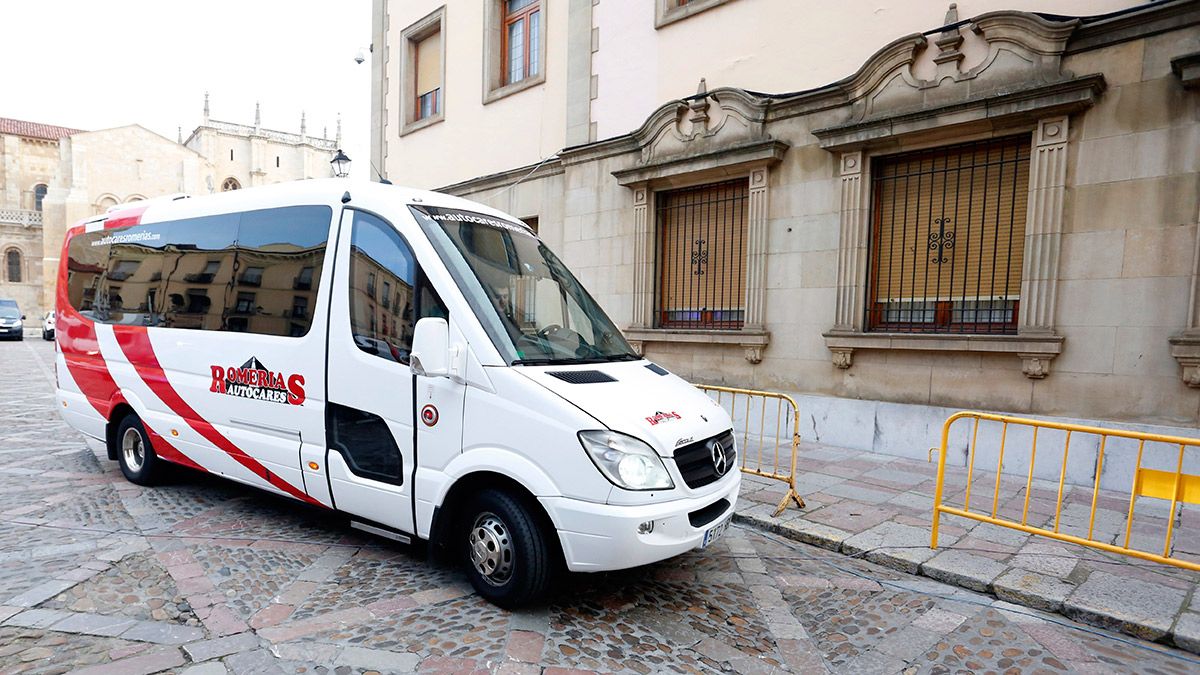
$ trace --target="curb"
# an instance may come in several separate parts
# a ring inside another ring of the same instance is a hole
[[[1193,636],[1191,628],[1177,632],[1188,613],[1186,609],[1167,631],[1161,626],[1152,626],[1094,610],[1079,611],[1061,598],[1043,597],[1034,593],[1012,593],[1003,588],[998,592],[993,582],[956,574],[947,574],[944,570],[928,567],[929,560],[921,562],[890,552],[885,547],[870,551],[864,555],[861,548],[844,543],[853,535],[838,529],[800,519],[782,522],[747,513],[735,512],[732,520],[788,539],[879,564],[894,570],[933,579],[940,582],[992,596],[999,600],[1054,614],[1102,629],[1115,631],[1140,639],[1175,647],[1196,654],[1200,654],[1200,642]],[[953,551],[953,545],[939,547],[938,551]],[[900,553],[910,549],[899,549]]]

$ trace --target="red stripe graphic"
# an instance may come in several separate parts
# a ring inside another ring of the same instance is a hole
[[[119,345],[146,385],[177,415],[183,418],[190,427],[215,446],[223,451],[253,473],[277,488],[302,501],[324,507],[325,505],[271,472],[225,437],[188,405],[168,381],[154,351],[145,327],[113,325],[113,329]]]
[[[108,368],[100,349],[94,323],[74,310],[69,301],[69,243],[73,237],[85,232],[84,225],[76,225],[68,230],[62,246],[56,291],[56,304],[57,310],[55,338],[64,357],[64,361],[71,376],[87,400],[106,421],[110,419],[115,405],[126,402]],[[142,420],[150,438],[151,447],[157,455],[168,461],[202,471],[207,471],[152,429]],[[118,218],[105,223],[106,228],[138,224],[146,206],[123,210]]]
[[[146,206],[138,206],[122,209],[109,215],[107,219],[104,223],[104,228],[107,229],[136,225],[140,223],[140,219],[148,207]]]
[[[173,462],[192,469],[207,472],[207,470],[189,458],[159,434],[147,425],[143,419],[143,423],[150,438],[151,446],[159,457],[168,461]]]

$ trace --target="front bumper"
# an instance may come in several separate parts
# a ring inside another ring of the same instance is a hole
[[[23,327],[9,326],[0,326],[0,337],[17,337],[23,335]]]
[[[558,532],[568,569],[578,572],[592,572],[625,569],[660,561],[684,553],[701,545],[706,531],[732,516],[740,488],[741,472],[736,470],[719,489],[704,496],[636,506],[599,504],[561,497],[539,499],[558,526]],[[689,516],[724,499],[727,507],[698,526],[692,526]],[[640,535],[637,530],[640,524],[651,520],[655,523],[653,532]]]

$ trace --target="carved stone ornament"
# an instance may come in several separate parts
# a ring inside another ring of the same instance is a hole
[[[767,102],[739,89],[727,88],[708,91],[704,79],[701,79],[696,94],[684,100],[675,101],[658,108],[633,135],[641,149],[640,164],[650,164],[681,156],[692,156],[739,145],[743,143],[770,139],[765,132],[765,118]]]
[[[933,41],[918,33],[895,40],[871,56],[859,71],[836,85],[851,104],[851,112],[846,122],[828,130],[819,129],[813,132],[824,141],[829,131],[846,126],[921,110],[932,109],[966,100],[975,100],[1072,80],[1075,75],[1062,69],[1062,56],[1069,37],[1079,23],[1077,19],[1055,21],[1030,13],[1006,10],[982,14],[964,26],[958,26],[957,8],[952,4],[945,18],[946,24],[953,26],[936,35]],[[970,81],[970,87],[949,87],[945,85]]]
[[[1044,354],[1030,354],[1022,353],[1018,355],[1022,360],[1022,371],[1025,376],[1031,379],[1044,379],[1049,373],[1050,359]]]
[[[1181,335],[1171,337],[1169,341],[1171,353],[1181,368],[1182,381],[1190,388],[1200,388],[1200,336],[1195,329],[1190,329]]]
[[[634,352],[639,356],[644,356],[644,342],[634,340],[630,340],[629,343]]]
[[[853,348],[831,348],[832,358],[833,365],[840,369],[849,369],[852,365],[852,360]]]
[[[762,360],[763,345],[743,345],[745,358],[750,364],[759,364]]]

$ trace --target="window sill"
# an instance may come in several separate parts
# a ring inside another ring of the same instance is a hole
[[[543,72],[535,76],[524,79],[514,83],[491,89],[485,91],[482,103],[486,105],[529,88],[545,83],[545,74],[543,69]]]
[[[987,353],[1015,353],[1022,359],[1022,372],[1031,379],[1042,379],[1048,374],[1050,361],[1062,352],[1063,337],[1052,333],[1005,335],[950,334],[867,333],[831,331],[823,334],[827,347],[832,353],[833,364],[840,369],[851,368],[853,351],[857,349],[879,349]]]
[[[403,136],[444,121],[444,111],[418,120],[406,122],[400,130],[399,135]]]
[[[762,360],[762,353],[770,341],[770,332],[752,329],[732,330],[668,329],[653,329],[630,327],[622,332],[640,356],[644,351],[644,343],[653,342],[734,345],[744,348],[746,361],[757,364]]]

